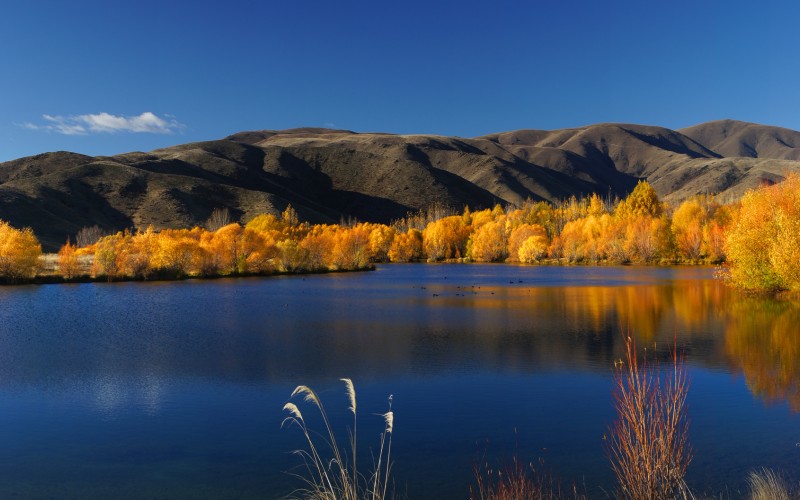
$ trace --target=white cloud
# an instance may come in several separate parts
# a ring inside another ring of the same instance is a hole
[[[181,130],[184,126],[171,116],[160,117],[151,112],[145,112],[137,116],[120,116],[104,113],[64,116],[46,114],[42,116],[45,122],[41,124],[27,123],[19,125],[23,128],[31,130],[39,130],[53,132],[65,135],[86,135],[92,133],[114,133],[121,132],[167,134]]]

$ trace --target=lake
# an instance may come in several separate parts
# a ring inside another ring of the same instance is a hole
[[[353,379],[358,397],[360,456],[365,459],[377,445],[390,393],[395,414],[393,454],[396,489],[410,498],[467,498],[475,463],[501,464],[516,455],[593,497],[605,498],[615,487],[602,439],[614,417],[611,394],[614,361],[623,357],[626,335],[665,360],[674,340],[685,355],[691,384],[688,401],[694,457],[686,479],[694,491],[740,495],[749,470],[772,466],[795,480],[800,466],[800,308],[793,303],[739,295],[716,281],[711,268],[597,267],[531,267],[507,265],[412,264],[379,266],[375,272],[201,281],[0,287],[0,498],[277,498],[303,485],[288,474],[299,460],[289,452],[304,445],[297,428],[281,428],[282,407],[298,383],[317,389],[338,430],[345,430],[347,401],[341,376]]]

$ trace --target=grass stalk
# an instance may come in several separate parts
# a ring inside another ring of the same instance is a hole
[[[307,448],[293,451],[302,458],[305,474],[293,474],[304,483],[305,487],[294,491],[293,497],[302,499],[349,500],[382,500],[387,498],[389,477],[391,472],[391,448],[393,424],[393,413],[391,409],[391,395],[389,411],[383,415],[385,426],[380,438],[380,449],[374,471],[367,479],[358,471],[357,408],[355,387],[350,379],[340,379],[345,385],[350,405],[348,409],[353,415],[353,428],[348,430],[347,444],[352,459],[348,459],[346,448],[340,448],[324,405],[316,393],[309,387],[302,385],[297,387],[289,398],[302,397],[303,402],[316,409],[320,416],[325,430],[321,435],[310,431],[299,407],[294,402],[287,402],[283,408],[288,414],[281,425],[297,426],[301,431],[305,439]],[[324,443],[323,450],[319,447],[318,440]],[[384,445],[387,451],[384,457]]]

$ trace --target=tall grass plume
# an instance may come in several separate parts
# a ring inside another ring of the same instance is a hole
[[[324,432],[320,433],[310,430],[300,408],[291,401],[284,405],[283,410],[288,414],[281,424],[299,428],[305,439],[307,448],[292,452],[301,457],[304,472],[295,474],[305,485],[293,493],[294,497],[302,499],[349,500],[383,500],[389,495],[388,485],[392,470],[391,451],[394,417],[391,408],[392,396],[389,396],[389,411],[380,415],[384,420],[384,431],[380,434],[379,451],[374,460],[373,470],[367,477],[357,471],[357,403],[354,385],[350,379],[340,379],[345,384],[349,405],[348,409],[352,414],[353,419],[352,428],[348,427],[348,441],[346,446],[340,446],[337,440],[325,408],[319,396],[309,387],[300,384],[291,394],[290,398],[302,398],[303,402],[319,413],[324,427]]]
[[[798,497],[792,495],[784,479],[778,474],[770,469],[764,468],[756,471],[751,471],[748,477],[748,483],[750,491],[750,500],[787,500]]]

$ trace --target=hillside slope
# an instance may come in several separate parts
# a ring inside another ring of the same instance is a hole
[[[309,128],[278,131],[245,131],[220,140],[179,145],[146,153],[136,152],[99,158],[66,152],[47,153],[0,164],[0,218],[20,227],[31,226],[49,251],[56,248],[83,226],[98,224],[108,230],[138,227],[185,227],[202,224],[216,207],[228,207],[235,218],[245,221],[262,212],[280,213],[290,203],[304,220],[335,223],[344,218],[386,222],[434,204],[476,208],[489,207],[497,203],[517,205],[528,199],[552,201],[593,192],[624,196],[640,178],[647,178],[665,199],[678,200],[697,193],[719,193],[724,200],[736,199],[747,189],[765,182],[776,182],[799,167],[800,133],[774,127],[722,120],[677,131],[644,125],[604,124],[554,131],[518,130],[469,139],[426,135],[398,135]]]

